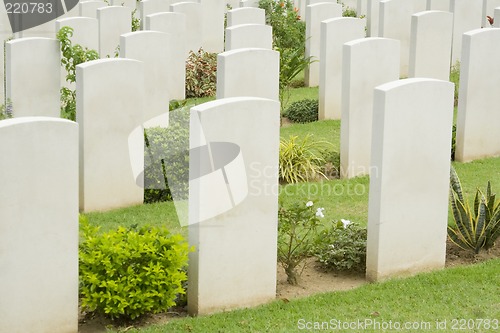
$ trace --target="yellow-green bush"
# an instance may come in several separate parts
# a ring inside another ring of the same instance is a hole
[[[183,283],[187,278],[185,271],[188,258],[188,246],[182,236],[170,234],[166,228],[151,227],[131,228],[127,229],[123,227],[104,233],[99,233],[99,227],[92,226],[81,217],[80,223],[81,235],[79,254],[80,295],[82,308],[87,311],[96,312],[115,319],[135,319],[147,313],[158,313],[167,310],[175,305],[177,296],[184,294]]]

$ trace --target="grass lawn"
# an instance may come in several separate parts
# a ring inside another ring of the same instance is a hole
[[[199,318],[187,318],[175,320],[162,326],[152,326],[139,331],[144,333],[164,332],[296,332],[301,327],[332,320],[340,320],[344,322],[371,321],[376,323],[415,322],[432,325],[430,329],[412,330],[407,331],[452,332],[454,323],[458,331],[462,322],[453,322],[459,319],[496,319],[496,327],[500,328],[500,283],[500,258],[478,265],[450,269],[400,280],[393,280],[383,283],[366,285],[355,290],[323,294],[289,302],[278,301],[252,309],[240,310]],[[327,221],[346,219],[366,225],[368,216],[368,199],[369,177],[359,177],[351,179],[340,179],[280,186],[280,200],[285,206],[295,201],[313,200],[316,207],[324,207]],[[103,231],[121,226],[142,225],[165,225],[173,232],[187,236],[187,228],[182,228],[178,223],[173,203],[168,202],[124,208],[106,212],[85,213],[91,224],[100,226]],[[489,179],[492,184],[493,192],[500,192],[500,157],[480,160],[469,163],[452,163],[456,169],[466,194],[472,202],[477,186],[484,190]],[[340,140],[340,121],[320,121],[307,124],[294,124],[281,128],[281,138],[287,138],[292,135],[302,137],[312,133],[314,140],[328,141],[333,151],[339,152]],[[295,88],[290,101],[306,98],[317,98],[317,89],[307,88]],[[372,329],[336,330],[340,332],[387,332],[391,330]],[[477,327],[477,320],[475,328],[462,330],[468,332],[491,332],[499,330]],[[436,327],[436,321],[446,321],[446,329],[440,330]],[[133,329],[126,332],[138,332]]]
[[[457,331],[470,332],[498,332],[500,316],[500,258],[473,266],[453,268],[404,279],[396,279],[381,283],[366,285],[350,291],[327,293],[287,302],[280,300],[256,308],[233,311],[204,317],[175,319],[166,324],[152,326],[141,329],[131,329],[126,332],[161,333],[188,332],[192,333],[223,332],[293,332],[308,331],[307,327],[314,327],[315,323],[325,330],[341,332],[391,332],[396,330],[385,330],[375,326],[386,327],[392,322],[393,327],[411,325],[408,332],[453,332]],[[347,325],[355,325],[353,329],[337,329],[324,325]],[[465,323],[471,326],[463,328],[461,320],[471,320]],[[490,319],[489,325],[480,319]],[[366,326],[357,326],[358,321]],[[441,323],[441,330],[437,326],[437,322]]]

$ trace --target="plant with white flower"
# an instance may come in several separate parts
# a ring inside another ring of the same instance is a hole
[[[302,272],[305,266],[304,260],[308,257],[312,255],[313,249],[318,232],[319,225],[321,227],[320,219],[324,217],[324,208],[313,208],[314,203],[310,200],[305,203],[296,203],[288,207],[280,207],[278,215],[278,261],[283,267],[287,276],[287,282],[295,286],[298,282],[298,278]]]
[[[315,216],[316,215],[318,217],[323,218],[325,217],[323,211],[326,209],[322,208],[317,208]]]
[[[341,219],[341,223],[343,224],[344,229],[348,227],[347,226],[351,224],[352,222],[349,220]]]

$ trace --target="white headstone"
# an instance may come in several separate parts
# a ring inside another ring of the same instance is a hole
[[[363,20],[356,18],[351,18],[345,17],[343,18],[335,18],[326,20],[321,23],[321,45],[320,56],[322,60],[320,64],[319,103],[319,119],[341,119],[342,76],[342,52],[343,44],[349,41],[365,37],[365,26]]]
[[[109,5],[104,1],[81,1],[83,2],[79,2],[79,16],[83,17],[96,18],[97,18],[97,9],[106,7]]]
[[[185,62],[187,57],[186,43],[185,39],[186,31],[186,15],[179,13],[160,13],[146,16],[146,29],[163,32],[169,34],[171,43],[168,48],[168,52],[164,55],[169,65],[168,90],[170,99],[181,100],[185,99],[185,86],[186,66]]]
[[[500,132],[497,127],[500,122],[499,102],[500,72],[500,29],[493,28],[491,29],[478,29],[465,33],[463,37],[463,49],[461,65],[456,137],[456,160],[463,162],[486,157],[500,155]]]
[[[0,298],[0,332],[44,332],[65,333],[78,331],[78,125],[67,120],[39,117],[24,117],[0,121],[0,142],[6,143],[0,146],[0,227],[0,265],[1,269]]]
[[[78,44],[85,48],[98,52],[99,47],[98,21],[96,18],[84,17],[72,17],[70,18],[56,20],[56,31],[59,31],[63,27],[67,26],[73,29],[73,34],[70,38],[73,46]],[[67,74],[65,68],[61,67],[61,85],[72,90],[76,88],[74,83],[69,83],[66,79]]]
[[[120,42],[120,35],[131,31],[131,9],[127,7],[117,6],[109,6],[111,7],[102,8],[97,10],[97,16],[99,23],[99,53],[101,58],[114,57]]]
[[[426,9],[429,10],[435,10],[446,11],[450,11],[450,0],[427,0],[427,5]]]
[[[233,97],[255,97],[266,98],[274,100],[279,100],[279,53],[273,50],[261,49],[238,49],[219,54],[217,60],[217,99]]]
[[[102,59],[84,63],[77,66],[76,79],[77,119],[80,129],[80,211],[105,210],[139,204],[143,203],[143,189],[136,184],[137,176],[134,172],[134,165],[143,165],[144,153],[144,137],[142,131],[136,136],[130,134],[143,123],[144,99],[144,65],[140,61],[128,59]]]
[[[487,19],[487,16],[494,17],[494,12],[496,7],[500,7],[500,0],[483,0],[483,4],[482,23],[482,27],[490,27],[490,24]]]
[[[411,17],[413,13],[417,12],[416,8],[419,7],[413,1],[403,0],[380,0],[379,17],[379,36],[381,37],[397,39],[401,42],[400,67],[400,77],[408,77],[409,50],[411,29]]]
[[[56,31],[59,31],[62,27],[67,26],[73,28],[73,34],[70,39],[73,45],[77,44],[87,48],[92,49],[98,51],[99,47],[98,30],[98,21],[96,18],[82,17],[71,17],[73,18],[68,18],[56,20]]]
[[[238,25],[232,26],[226,29],[225,46],[225,50],[228,51],[241,48],[255,48],[272,49],[272,27],[267,25],[255,24],[245,24],[243,25]]]
[[[258,6],[259,0],[241,0],[239,4],[240,7],[253,7],[258,8]]]
[[[482,0],[450,0],[450,11],[454,13],[454,18],[452,48],[452,59],[451,64],[455,65],[458,60],[459,62],[462,50],[462,36],[464,33],[481,27],[482,17]]]
[[[320,67],[319,63],[320,59],[321,22],[328,19],[342,16],[342,6],[338,3],[318,3],[306,7],[306,37],[305,56],[310,57],[313,62],[305,69],[305,85],[310,87],[319,86],[319,75]]]
[[[373,113],[372,165],[374,170],[370,177],[366,276],[368,280],[374,281],[443,268],[445,263],[447,230],[451,135],[453,119],[454,88],[453,83],[431,79],[414,78],[384,84],[375,89]]]
[[[145,27],[146,16],[153,14],[165,12],[170,12],[170,4],[177,2],[172,0],[140,0],[139,5],[141,16],[141,27]]]
[[[130,8],[132,11],[138,9],[139,5],[136,3],[139,1],[135,0],[110,0],[110,2],[109,2],[111,6],[124,6]]]
[[[29,37],[12,40],[6,43],[6,97],[12,104],[13,114],[15,117],[32,116],[37,116],[60,117],[60,108],[61,60],[60,45],[59,41],[55,39],[36,37]]]
[[[199,50],[202,45],[203,38],[202,37],[203,32],[202,29],[203,26],[202,21],[202,7],[200,3],[190,2],[181,2],[179,3],[175,3],[170,6],[170,11],[176,13],[181,13],[186,15],[186,34],[185,36],[187,52],[191,51],[195,52]]]
[[[494,22],[493,26],[497,28],[500,28],[500,7],[496,7],[498,8],[495,8],[494,13],[494,18],[496,18],[496,20]]]
[[[357,5],[356,10],[357,8],[357,15],[359,16],[368,14],[367,13],[367,1],[369,0],[357,0]]]
[[[168,84],[170,72],[169,71],[170,64],[167,55],[172,44],[170,36],[165,33],[154,31],[138,31],[124,34],[120,38],[120,57],[138,60],[144,62],[144,79],[145,101],[143,119],[146,123],[145,127],[159,126],[168,127],[169,111],[169,99]],[[153,117],[155,122],[153,123],[148,123]]]
[[[243,8],[237,8],[227,11],[227,28],[235,25],[248,24],[266,24],[265,17],[265,10],[260,8],[247,7]]]
[[[410,42],[409,77],[424,77],[438,79],[446,81],[449,80],[453,23],[453,13],[442,11],[425,11],[412,15],[412,26]]]
[[[232,162],[217,168],[221,161],[216,160],[216,147],[210,148],[215,166],[209,174],[189,181],[189,243],[197,249],[190,254],[190,262],[188,276],[188,311],[192,314],[204,314],[223,311],[234,308],[253,306],[273,300],[276,296],[277,219],[278,202],[277,191],[269,190],[278,187],[278,164],[280,109],[278,102],[259,98],[233,98],[218,100],[193,107],[191,111],[191,122],[200,124],[202,130],[194,134],[191,126],[190,146],[193,153],[193,148],[216,144],[236,147],[234,152],[222,151]],[[207,210],[220,208],[223,203],[227,205],[229,209],[204,219],[201,214]],[[190,156],[190,170],[203,168],[203,163],[195,164]],[[259,134],[254,134],[253,127]]]
[[[370,165],[373,110],[373,94],[375,86],[399,79],[399,50],[400,44],[398,40],[374,37],[360,39],[345,43],[343,49],[342,84],[341,117],[341,144],[340,149],[341,177],[350,178],[371,173]]]
[[[367,36],[370,37],[375,37],[379,36],[379,22],[380,4],[380,0],[368,0],[367,5]]]
[[[224,51],[224,27],[226,4],[225,0],[200,0],[202,15],[202,46],[205,51],[213,53],[219,53]]]

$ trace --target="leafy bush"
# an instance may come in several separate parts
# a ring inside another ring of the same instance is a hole
[[[206,52],[201,48],[200,48],[197,53],[190,51],[186,64],[186,98],[199,97],[206,97],[215,96],[216,92],[217,66],[217,54]]]
[[[456,125],[453,125],[452,130],[452,137],[451,154],[451,160],[453,161],[455,160],[456,144]]]
[[[322,170],[326,162],[323,155],[326,147],[330,143],[323,141],[311,141],[311,135],[308,135],[301,140],[296,136],[290,136],[289,139],[281,139],[280,143],[279,158],[279,175],[280,181],[288,183],[294,183],[312,180],[315,180],[319,177],[326,177]]]
[[[272,27],[273,37],[273,48],[280,52],[280,70],[279,95],[282,108],[286,106],[290,93],[290,88],[293,83],[293,79],[307,67],[311,62],[311,57],[305,57],[305,22],[301,21],[298,13],[298,9],[294,7],[293,1],[289,0],[276,1],[274,0],[259,0],[259,7],[265,10],[266,16],[266,23]]]
[[[315,250],[315,254],[318,259],[325,267],[339,271],[357,271],[364,272],[366,265],[366,250],[367,230],[347,220],[336,221],[331,228],[320,232]]]
[[[60,42],[62,55],[61,62],[67,73],[66,78],[66,82],[74,83],[76,79],[76,66],[87,61],[95,60],[99,59],[99,55],[97,51],[85,48],[77,44],[73,45],[70,38],[73,36],[73,28],[64,25],[57,33],[57,38]],[[61,117],[64,118],[75,121],[76,119],[76,91],[63,86],[61,89]]]
[[[146,164],[144,175],[144,203],[151,203],[172,200],[172,190],[168,183],[176,185],[174,196],[178,198],[187,198],[189,175],[189,107],[179,109],[174,112],[170,112],[169,124],[168,128],[155,127],[145,129],[145,160],[151,162]]]
[[[313,122],[318,120],[318,114],[319,104],[318,100],[309,99],[305,99],[299,101],[293,102],[286,110],[283,115],[293,122],[300,123],[304,123]]]
[[[467,201],[463,196],[462,186],[454,168],[452,166],[450,176],[450,188],[451,206],[455,223],[453,226],[448,226],[448,235],[451,241],[461,248],[467,250],[471,250],[478,254],[481,249],[488,250],[493,246],[496,240],[500,235],[500,201],[495,201],[496,195],[492,193],[490,183],[488,180],[486,195],[478,188],[476,192],[473,210]]]
[[[342,4],[343,8],[343,11],[342,16],[345,17],[357,17],[357,13],[355,9],[349,7]]]
[[[173,306],[178,295],[186,293],[182,285],[187,278],[184,268],[187,264],[188,256],[188,246],[181,235],[171,235],[166,228],[152,228],[144,227],[137,229],[120,227],[116,230],[100,234],[97,227],[90,226],[85,219],[81,217],[80,221],[81,233],[81,240],[79,248],[79,266],[81,305],[84,310],[99,313],[114,319],[135,319],[147,313],[156,313],[167,310]]]
[[[313,248],[318,227],[320,226],[320,218],[324,217],[323,208],[313,208],[313,201],[305,203],[294,203],[291,207],[287,208],[280,206],[278,213],[278,262],[284,267],[288,283],[295,285],[299,282],[297,280],[302,272],[297,269],[309,255],[310,256]]]

